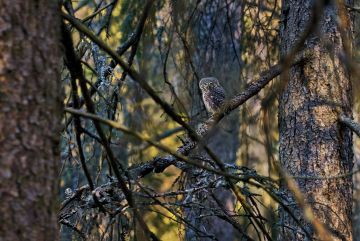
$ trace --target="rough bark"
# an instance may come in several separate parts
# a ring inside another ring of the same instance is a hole
[[[354,198],[353,221],[353,233],[354,241],[360,241],[360,190],[356,188],[354,190]],[[355,15],[353,27],[354,29],[354,49],[360,50],[360,12],[353,12]],[[354,187],[358,187],[360,184],[360,176],[356,175],[354,179]],[[360,62],[360,51],[354,51],[354,59],[355,59]],[[360,6],[360,0],[354,0],[354,6]],[[354,93],[360,91],[359,86],[357,83],[356,88],[354,85]],[[360,106],[354,108],[354,112],[360,113]],[[358,103],[360,99],[358,94],[357,99],[355,95],[354,102],[354,103]],[[357,82],[358,84],[360,79],[358,76],[356,84]]]
[[[317,32],[312,34],[305,42],[305,48],[310,48],[315,57],[308,61],[304,65],[291,68],[287,85],[280,98],[279,105],[280,159],[282,167],[293,176],[333,176],[350,172],[353,165],[352,136],[351,131],[337,122],[338,112],[351,117],[352,99],[350,78],[343,59],[343,40],[337,25],[338,11],[332,0],[324,8],[324,12],[320,20]],[[324,223],[333,236],[335,240],[352,240],[351,212],[352,208],[352,178],[350,176],[345,178],[331,179],[297,179],[298,184],[314,211],[317,218]],[[289,53],[312,19],[312,0],[297,1],[283,0],[282,22],[281,26],[282,54]],[[280,209],[280,225],[279,240],[308,240],[301,229],[285,211]],[[295,210],[300,218],[303,212],[296,205],[284,182],[280,187],[287,193],[289,200],[289,206]],[[302,219],[304,226],[311,235],[311,239],[318,238],[312,226]]]
[[[57,216],[58,206],[58,186],[57,179],[58,175],[59,153],[58,148],[61,112],[61,96],[59,76],[60,51],[59,40],[59,19],[57,15],[57,2],[45,0],[28,1],[20,0],[0,0],[0,166],[0,240],[6,241],[27,240],[57,240],[58,234]]]

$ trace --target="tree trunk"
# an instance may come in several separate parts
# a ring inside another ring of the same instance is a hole
[[[57,1],[39,0],[35,1],[7,0],[0,0],[0,166],[0,236],[2,241],[31,240],[57,240],[58,234],[57,216],[58,206],[58,176],[59,152],[58,148],[61,112],[61,96],[58,66],[60,62],[59,29],[60,24],[57,12]]]
[[[193,62],[200,79],[206,77],[212,76],[217,78],[226,91],[227,98],[230,98],[235,92],[234,86],[240,86],[240,54],[239,38],[234,36],[240,36],[239,19],[243,20],[240,15],[243,13],[242,4],[231,3],[221,0],[203,1],[198,6],[201,12],[200,16],[192,26],[192,30],[194,37],[194,46]],[[234,240],[236,232],[231,223],[214,214],[210,214],[209,210],[221,210],[227,215],[232,215],[235,207],[235,198],[231,190],[219,187],[211,191],[207,190],[199,193],[195,200],[203,204],[208,210],[192,210],[186,214],[194,226],[210,235],[214,235],[212,238],[206,237],[198,238],[192,229],[186,229],[186,241],[199,240],[203,241],[212,240],[213,237],[219,240]],[[214,153],[224,162],[230,164],[234,164],[236,160],[236,155],[239,145],[239,113],[235,112],[230,115],[216,128],[207,144]],[[196,113],[205,109],[199,94],[192,95],[192,110]],[[196,172],[194,178],[193,173],[188,173],[188,188],[196,186],[199,181],[199,176]],[[194,86],[193,90],[198,91],[198,81],[193,81]],[[231,20],[226,18],[232,16]]]
[[[345,65],[342,39],[337,25],[338,13],[334,1],[330,1],[326,6],[318,24],[318,31],[310,35],[305,42],[305,47],[311,50],[313,57],[302,66],[290,68],[288,83],[280,98],[279,107],[280,157],[281,166],[291,175],[298,176],[335,176],[350,172],[353,166],[352,135],[350,130],[340,125],[337,120],[338,113],[351,116],[352,101],[351,86],[348,70]],[[316,216],[325,225],[336,240],[352,240],[351,212],[352,208],[352,176],[343,178],[331,179],[296,179],[300,190],[304,193]],[[289,53],[306,28],[312,17],[312,0],[295,1],[283,0],[281,35],[282,43],[281,47],[283,55]],[[280,229],[279,240],[308,240],[302,230],[284,210],[280,210]],[[316,235],[313,227],[302,218],[302,211],[294,203],[294,199],[283,182],[280,187],[286,192],[289,199],[289,205],[295,212],[312,238],[321,238]]]
[[[360,176],[355,174],[354,179],[354,194],[353,198],[354,202],[353,215],[353,233],[354,241],[360,241],[360,190],[355,187],[360,187]],[[356,18],[355,16],[353,26],[354,32],[354,45],[353,49],[356,50],[355,49],[359,50],[360,48],[360,16],[358,12],[358,14]],[[353,51],[354,53],[354,60],[356,61],[360,61],[360,51]],[[360,99],[360,95],[356,95],[354,99],[354,103],[358,103]],[[354,0],[353,6],[360,6],[360,0]],[[354,89],[353,92],[356,93],[360,90],[358,84],[356,87],[353,85]],[[354,111],[358,113],[360,113],[360,106],[355,106]],[[357,81],[359,81],[360,80],[359,75]]]

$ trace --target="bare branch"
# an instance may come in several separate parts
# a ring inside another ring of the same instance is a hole
[[[349,128],[359,137],[360,137],[360,124],[357,123],[350,118],[342,115],[339,118],[340,123],[341,123],[345,125]]]

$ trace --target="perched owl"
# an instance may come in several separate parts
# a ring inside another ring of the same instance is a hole
[[[217,112],[224,102],[225,98],[225,92],[223,88],[219,83],[219,82],[216,78],[212,77],[208,77],[200,80],[199,84],[199,88],[201,89],[203,101],[207,110],[211,115]]]

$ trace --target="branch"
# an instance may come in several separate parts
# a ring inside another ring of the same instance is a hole
[[[84,112],[69,108],[65,108],[65,112],[66,111],[73,114],[79,115],[93,119],[107,124],[116,129],[118,129],[126,133],[134,136],[149,143],[150,144],[155,146],[162,150],[167,152],[171,154],[180,160],[216,174],[223,176],[227,182],[246,212],[248,213],[253,220],[259,227],[267,238],[272,241],[263,224],[257,219],[252,207],[246,202],[246,196],[242,192],[238,186],[236,186],[232,179],[244,181],[248,181],[249,178],[240,178],[234,175],[228,174],[224,165],[224,164],[216,162],[220,166],[220,171],[216,169],[211,168],[200,163],[189,159],[185,156],[177,152],[173,151],[168,147],[156,142],[149,138],[139,133],[135,132],[120,124],[114,121],[108,120],[93,114]]]
[[[357,123],[350,118],[342,115],[339,118],[339,122],[343,124],[349,128],[359,137],[360,137],[360,124]]]
[[[92,119],[95,127],[98,133],[102,143],[107,155],[109,163],[113,171],[124,194],[129,205],[133,210],[134,215],[139,222],[142,228],[146,234],[154,240],[158,240],[158,238],[151,232],[141,216],[139,214],[136,208],[134,199],[131,190],[127,186],[127,184],[119,171],[117,163],[118,163],[123,172],[128,173],[125,169],[116,159],[112,151],[108,142],[105,134],[99,122],[94,119]],[[93,103],[89,92],[87,88],[85,76],[84,76],[81,63],[73,48],[73,43],[70,34],[66,28],[65,24],[62,24],[63,43],[65,48],[67,65],[70,71],[75,78],[79,79],[79,83],[82,93],[84,97],[86,107],[89,112],[95,114],[95,108]]]
[[[156,103],[159,104],[170,117],[181,125],[188,131],[190,136],[196,139],[197,135],[195,131],[177,114],[173,110],[171,106],[160,98],[152,88],[146,81],[137,71],[130,67],[121,58],[115,51],[97,36],[89,29],[83,24],[79,21],[73,17],[61,11],[63,18],[70,22],[77,29],[88,37],[95,43],[112,57],[128,74],[132,79],[139,83],[141,87],[145,90]]]
[[[241,178],[235,175],[230,174],[223,171],[218,170],[202,164],[198,161],[191,160],[186,156],[173,150],[170,148],[150,138],[132,130],[126,127],[115,121],[103,118],[95,114],[88,113],[71,108],[64,108],[65,111],[74,115],[79,116],[85,117],[102,123],[107,125],[113,128],[121,131],[127,134],[135,137],[150,144],[151,145],[156,147],[159,149],[172,155],[172,157],[166,158],[156,159],[152,162],[153,166],[151,164],[151,162],[144,165],[147,170],[146,165],[150,165],[149,169],[158,166],[160,160],[162,160],[164,165],[168,166],[175,163],[176,159],[197,167],[198,167],[210,172],[239,181],[247,181],[250,177],[243,177]],[[134,171],[129,175],[138,178],[138,171]]]
[[[82,19],[82,22],[85,22],[93,18],[98,14],[109,7],[113,5],[115,5],[115,1],[113,1],[106,5],[101,8],[100,8],[93,13],[86,17]]]
[[[360,7],[347,5],[345,6],[347,7],[349,11],[354,11],[360,13]]]
[[[200,142],[202,138],[198,133],[191,128],[189,124],[182,119],[178,114],[174,112],[173,108],[166,102],[160,98],[152,88],[140,74],[135,70],[123,61],[121,58],[114,50],[98,37],[89,29],[83,24],[79,21],[73,17],[61,11],[63,18],[67,20],[76,28],[81,32],[87,36],[107,53],[122,67],[124,71],[128,73],[131,78],[140,84],[140,85],[150,96],[155,102],[160,105],[165,112],[175,121],[186,129],[191,139],[197,142]],[[209,155],[216,163],[223,172],[225,169],[223,164],[221,161],[208,147],[204,146],[205,150]]]
[[[169,137],[179,132],[182,132],[183,130],[183,128],[181,127],[175,127],[175,128],[164,131],[162,134],[157,135],[154,139],[154,140],[159,142],[160,141]],[[129,156],[133,155],[139,152],[141,152],[152,146],[149,144],[145,144],[140,146],[135,150],[133,150],[128,153]]]
[[[121,55],[127,51],[131,46],[136,44],[139,40],[144,28],[146,20],[149,14],[151,7],[154,2],[154,0],[148,0],[146,4],[143,12],[139,22],[137,26],[136,27],[135,31],[125,43],[118,47],[117,51],[116,52],[120,55]],[[114,68],[116,65],[116,63],[115,62],[111,62],[112,65],[110,66]]]
[[[142,88],[146,91],[155,102],[160,105],[163,109],[171,118],[182,126],[187,130],[191,140],[177,150],[174,156],[177,158],[181,157],[181,160],[188,162],[184,157],[188,154],[190,150],[194,149],[199,143],[202,144],[202,138],[210,132],[212,127],[220,121],[225,116],[242,104],[246,102],[250,98],[258,93],[265,85],[282,72],[282,65],[277,65],[272,69],[264,74],[261,79],[253,84],[243,93],[236,96],[226,104],[224,106],[219,113],[217,113],[201,126],[196,132],[176,113],[175,113],[170,105],[161,99],[151,87],[139,73],[125,63],[116,52],[111,49],[106,43],[99,38],[89,29],[76,19],[62,12],[62,16],[72,24],[77,29],[88,37],[106,52],[128,73],[131,78],[140,84]],[[264,233],[270,241],[271,239],[264,227],[255,216],[252,208],[246,203],[246,199],[239,188],[234,184],[227,173],[224,165],[208,147],[204,146],[204,148],[212,159],[216,162],[226,180],[242,205],[245,211],[250,214],[254,221]],[[295,63],[301,62],[303,58],[295,58]],[[292,66],[294,63],[288,61],[285,66]],[[159,144],[148,142],[154,145],[157,144],[159,149],[160,148]],[[195,161],[193,164],[199,165]],[[68,108],[67,111],[71,111]]]
[[[62,12],[63,18],[67,20],[77,29],[88,37],[106,52],[128,73],[131,78],[140,84],[142,88],[146,91],[155,102],[160,105],[167,114],[175,121],[185,128],[192,140],[190,140],[178,149],[177,152],[186,156],[193,149],[200,143],[203,136],[210,132],[211,127],[220,121],[225,116],[244,103],[253,96],[255,95],[263,88],[274,78],[280,74],[282,70],[282,65],[279,64],[274,66],[267,71],[262,73],[260,78],[254,82],[242,93],[236,96],[227,103],[220,113],[216,113],[195,132],[179,115],[174,112],[171,106],[161,99],[140,74],[135,70],[127,65],[116,52],[84,25],[76,19]],[[205,149],[216,163],[219,165],[220,169],[224,169],[222,162],[214,155],[210,149],[205,147]],[[292,65],[297,64],[304,60],[303,56],[297,58]],[[164,165],[170,165],[168,160]]]
[[[149,13],[149,11],[154,1],[153,0],[149,0],[145,6],[144,10],[135,31],[128,40],[117,49],[117,54],[121,56],[122,55],[132,46],[136,46],[138,43],[142,34],[145,23]],[[83,22],[87,21],[92,16],[100,11],[101,11],[110,6],[115,5],[115,0],[97,11],[91,15],[81,20]],[[96,88],[93,87],[90,90],[90,94],[91,96],[96,93]],[[112,68],[112,69],[116,67],[116,62],[112,61],[109,67]],[[84,105],[84,100],[80,98],[79,103],[80,107]],[[101,81],[97,81],[94,85],[96,87],[101,83]],[[69,103],[67,106],[69,107],[73,107],[73,103]],[[66,123],[65,128],[67,127],[71,120],[70,120]],[[111,73],[107,72],[105,77]]]

